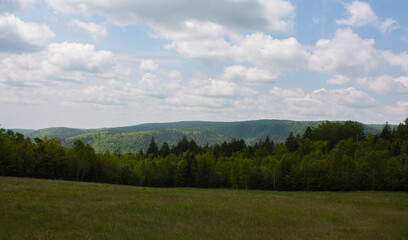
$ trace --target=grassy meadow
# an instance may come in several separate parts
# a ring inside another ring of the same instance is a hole
[[[245,190],[174,188],[166,189],[137,187],[103,184],[19,178],[0,177],[0,239],[408,239],[408,193],[388,192],[282,192]]]

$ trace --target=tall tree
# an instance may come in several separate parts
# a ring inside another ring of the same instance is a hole
[[[302,136],[301,141],[303,141],[307,139],[312,139],[312,129],[309,127],[307,127],[307,128]]]
[[[189,174],[188,164],[186,159],[181,159],[178,163],[176,169],[174,182],[177,187],[183,187],[188,186]]]
[[[379,137],[384,139],[387,140],[391,140],[392,134],[390,126],[389,127],[388,122],[386,122],[386,123],[379,136]]]
[[[159,151],[159,155],[165,158],[166,157],[171,153],[171,151],[167,142],[165,142],[167,141],[163,142],[161,147]]]
[[[297,151],[299,143],[297,138],[294,136],[292,132],[290,132],[289,136],[286,138],[285,143],[286,146],[289,152],[293,152]]]
[[[155,141],[154,136],[153,138],[152,136],[151,141],[147,150],[146,155],[149,156],[151,154],[153,154],[153,156],[157,156],[159,152],[158,146]]]

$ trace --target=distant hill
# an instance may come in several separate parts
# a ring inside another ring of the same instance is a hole
[[[367,127],[373,129],[374,129],[379,132],[381,132],[383,129],[385,125],[386,124],[369,124],[365,125],[366,127],[367,129]],[[395,129],[399,126],[397,125],[389,125],[392,131],[393,130]]]
[[[130,152],[137,152],[141,149],[146,150],[153,136],[160,147],[165,140],[170,146],[177,144],[185,135],[188,139],[194,139],[198,145],[214,144],[229,141],[233,138],[238,139],[244,139],[247,144],[253,144],[261,139],[265,139],[267,136],[276,143],[283,142],[289,134],[291,132],[302,135],[307,127],[317,127],[322,121],[300,121],[278,120],[255,120],[253,121],[229,122],[215,122],[193,121],[166,123],[151,123],[132,126],[112,128],[90,129],[60,128],[49,128],[38,130],[25,132],[26,136],[32,138],[38,137],[43,138],[46,136],[51,137],[56,137],[62,140],[64,146],[71,146],[74,141],[78,139],[93,146],[97,152],[101,152],[120,149],[123,153]],[[369,126],[365,125],[365,129],[366,133],[378,133],[381,125]]]
[[[9,129],[16,133],[26,134],[24,133],[28,132],[35,131],[32,129]]]

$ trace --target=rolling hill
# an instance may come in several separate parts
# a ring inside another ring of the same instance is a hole
[[[291,132],[302,135],[307,127],[316,127],[322,122],[318,121],[300,121],[278,120],[255,120],[251,121],[231,122],[218,122],[190,121],[167,123],[150,123],[124,127],[92,129],[58,128],[49,128],[25,132],[25,136],[32,138],[38,137],[43,138],[46,136],[60,138],[64,146],[71,146],[74,141],[78,139],[93,146],[97,152],[102,152],[109,150],[113,151],[119,149],[124,153],[129,152],[137,152],[141,149],[146,150],[152,137],[154,137],[159,146],[165,141],[171,146],[176,144],[185,136],[189,139],[194,139],[198,145],[214,144],[229,141],[233,138],[238,139],[244,139],[247,144],[253,144],[258,141],[267,137],[276,142],[283,142],[289,134]],[[368,133],[378,133],[383,125],[365,125],[365,131]]]

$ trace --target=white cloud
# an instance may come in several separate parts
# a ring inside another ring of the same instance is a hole
[[[11,52],[13,53],[31,51],[35,51],[45,47],[49,39],[53,38],[56,35],[51,31],[47,25],[28,22],[24,22],[18,18],[13,15],[0,15],[0,52]]]
[[[336,31],[334,38],[330,40],[324,39],[319,40],[314,48],[312,57],[310,58],[309,67],[311,69],[320,72],[325,72],[347,76],[359,76],[375,72],[381,69],[383,65],[383,56],[374,48],[375,41],[372,39],[362,39],[350,29],[340,29]]]
[[[162,29],[158,30],[160,35],[170,40],[172,42],[164,47],[168,49],[175,49],[177,52],[186,57],[206,64],[210,64],[219,61],[223,61],[231,59],[231,45],[224,38],[227,33],[225,29],[220,25],[210,22],[199,22],[195,20],[189,20],[184,23],[184,27],[180,30]]]
[[[345,7],[349,15],[347,19],[336,20],[336,23],[340,25],[345,25],[359,27],[368,24],[377,24],[378,18],[368,3],[359,1],[353,1],[353,2],[349,4],[345,4]]]
[[[186,92],[177,92],[174,96],[169,98],[165,100],[165,103],[171,106],[177,106],[180,110],[180,108],[184,110],[183,112],[188,112],[194,109],[201,109],[201,111],[207,111],[211,109],[221,109],[225,110],[231,107],[231,101],[227,99],[221,98],[211,98],[203,96],[191,94]]]
[[[248,68],[248,67],[241,65],[232,65],[234,66],[229,66],[224,69],[224,73],[221,78],[226,80],[229,81],[236,81],[246,83],[273,83],[277,80],[278,76],[279,75],[273,73],[268,70],[255,67]]]
[[[385,35],[393,31],[394,30],[399,28],[398,22],[395,20],[391,18],[388,18],[388,19],[381,23],[380,22],[379,28],[381,33]]]
[[[142,60],[139,67],[144,73],[140,81],[135,84],[135,90],[139,96],[149,97],[163,99],[172,96],[177,90],[182,88],[181,81],[182,83],[182,77],[180,72],[176,71],[171,71],[169,72],[163,69],[159,68],[159,65],[152,60]]]
[[[139,67],[142,71],[154,71],[158,69],[159,65],[155,62],[153,60],[147,59],[143,59],[140,64]]]
[[[280,32],[284,33],[293,30],[294,23],[292,20],[295,16],[295,7],[291,3],[287,1],[277,0],[258,0],[263,9],[263,13],[264,17],[268,20],[269,24],[269,29],[276,32]]]
[[[242,36],[229,31],[221,26],[214,23],[208,22],[204,23],[195,21],[186,21],[185,28],[181,31],[176,31],[165,29],[159,31],[160,35],[169,39],[172,42],[165,47],[169,49],[174,49],[183,56],[205,64],[212,64],[222,61],[235,61],[243,63],[249,63],[270,68],[276,71],[288,69],[295,69],[307,66],[309,55],[306,48],[303,46],[293,37],[281,40],[272,37],[263,33],[255,33]]]
[[[237,61],[244,62],[248,62],[278,70],[291,69],[297,69],[306,66],[308,59],[310,56],[305,47],[300,44],[296,39],[292,37],[287,39],[279,40],[281,39],[275,39],[269,35],[266,35],[262,33],[253,33],[255,34],[246,35],[237,45],[233,47],[233,53]]]
[[[273,68],[287,67],[292,68],[301,62],[305,66],[305,51],[298,49],[302,47],[294,38],[279,40],[262,33],[241,36],[238,32],[259,32],[288,33],[293,30],[295,13],[295,6],[288,0],[262,0],[242,1],[222,0],[192,1],[188,0],[162,1],[123,0],[118,2],[113,2],[105,0],[100,1],[54,0],[47,0],[48,4],[55,9],[65,12],[72,13],[80,12],[88,16],[95,14],[104,16],[114,23],[119,24],[146,24],[156,31],[156,36],[171,41],[164,48],[176,50],[180,54],[190,59],[209,65],[222,61],[258,62]],[[262,49],[258,49],[254,46],[261,43],[264,45]]]
[[[62,42],[64,43],[53,43],[49,45],[47,49],[36,53],[16,55],[12,55],[4,59],[0,65],[0,80],[13,84],[33,85],[55,84],[59,81],[66,82],[66,81],[85,82],[92,80],[115,78],[124,78],[130,74],[130,70],[123,67],[117,63],[113,53],[108,51],[97,51],[93,45],[85,44]]]
[[[315,90],[310,93],[305,93],[303,90],[299,89],[292,90],[288,89],[283,90],[275,87],[270,92],[273,96],[278,97],[284,97],[288,104],[299,107],[305,107],[303,111],[307,111],[311,109],[322,111],[326,111],[337,106],[346,106],[352,108],[365,108],[374,106],[375,102],[374,98],[373,98],[364,92],[351,87],[346,89],[327,90],[323,88]]]
[[[13,55],[5,59],[1,62],[0,69],[0,80],[4,82],[9,82],[9,84],[15,84],[30,85],[37,84],[37,82],[44,82],[47,75],[54,73],[55,71],[52,67],[45,63],[40,60],[44,58],[44,53],[34,53],[36,54],[31,54]]]
[[[209,83],[203,86],[195,91],[193,90],[195,92],[199,95],[203,96],[228,98],[232,97],[236,97],[254,94],[255,93],[254,91],[249,89],[230,82],[220,80],[210,79],[209,78]]]
[[[244,99],[257,93],[254,90],[240,86],[234,83],[221,80],[214,79],[208,78],[210,79],[196,79],[191,81],[186,85],[181,86],[175,93],[167,98],[165,102],[171,105],[175,105],[181,107],[194,108],[198,107],[202,110],[217,109],[227,109],[234,108],[236,102],[240,99]]]
[[[272,95],[271,96],[280,98],[285,99],[289,99],[302,98],[306,96],[306,92],[302,89],[301,88],[291,89],[283,89],[279,87],[274,87],[268,92]]]
[[[94,39],[97,39],[101,37],[105,37],[108,35],[106,27],[100,24],[98,24],[90,22],[89,23],[81,21],[77,19],[72,19],[69,24],[73,26],[76,26],[83,29],[89,33]]]
[[[344,105],[355,108],[363,108],[374,107],[376,102],[374,98],[370,96],[366,93],[360,90],[350,87],[351,88],[343,89],[332,90],[326,91],[322,91],[322,94],[318,94],[318,95],[322,101],[325,101],[330,102],[331,98],[336,103],[340,105]]]
[[[94,46],[89,44],[72,43],[66,42],[62,43],[53,43],[49,45],[48,50],[48,61],[52,64],[59,67],[63,70],[68,71],[80,71],[87,72],[100,73],[108,71],[115,65],[114,60],[114,54],[109,51],[100,50],[102,51],[96,51]]]
[[[355,27],[360,27],[366,25],[371,25],[379,29],[382,34],[386,34],[398,28],[398,23],[393,18],[389,18],[384,21],[380,21],[378,17],[372,9],[370,4],[366,2],[357,1],[353,1],[353,2],[349,4],[345,4],[345,7],[348,13],[348,18],[339,20],[335,20],[337,24]]]
[[[408,77],[404,77],[394,78],[388,75],[384,75],[374,79],[366,78],[358,78],[357,83],[369,90],[375,93],[380,94],[407,94],[408,92]]]
[[[343,85],[350,82],[350,79],[346,76],[339,74],[337,75],[335,75],[334,78],[332,78],[328,80],[327,81],[328,84],[337,85]]]
[[[31,105],[36,105],[45,104],[47,103],[47,99],[41,92],[45,89],[35,88],[21,88],[18,86],[11,86],[4,84],[0,84],[0,88],[2,92],[0,96],[0,103],[12,104]],[[47,91],[48,96],[50,93],[54,91]],[[37,96],[35,97],[32,96]]]
[[[123,106],[127,106],[134,102],[138,100],[139,97],[134,86],[131,83],[121,82],[114,80],[108,80],[97,85],[95,84],[89,85],[81,91],[76,91],[72,93],[67,94],[66,100],[68,105],[73,102],[81,103],[86,103],[94,105],[101,107],[112,106],[116,107]]]
[[[179,0],[170,1],[152,0],[148,1],[140,0],[125,0],[117,1],[103,0],[97,1],[89,0],[85,1],[71,0],[45,0],[51,7],[57,10],[68,13],[76,13],[80,12],[88,16],[95,14],[104,16],[114,23],[122,25],[133,24],[148,24],[152,26],[170,28],[176,29],[183,26],[185,21],[195,19],[200,22],[212,22],[232,29],[261,31],[266,30],[274,32],[286,32],[290,31],[293,25],[293,19],[295,15],[295,8],[289,1],[281,0],[238,1],[224,0],[213,0],[201,1]]]
[[[100,50],[96,50],[93,45],[85,44],[62,42],[64,43],[51,43],[46,50],[29,54],[12,55],[4,59],[0,64],[0,81],[2,90],[9,90],[0,99],[1,103],[44,106],[52,104],[56,109],[62,106],[72,109],[80,106],[89,105],[98,108],[127,106],[137,101],[141,95],[135,85],[128,82],[130,74],[130,70],[122,66],[116,61],[115,56],[112,52]]]
[[[222,62],[232,62],[236,65],[252,65],[258,69],[269,69],[274,73],[278,74],[282,71],[305,68],[320,72],[325,72],[348,77],[359,76],[381,69],[383,58],[374,47],[374,39],[362,39],[349,29],[338,30],[332,40],[320,39],[314,47],[303,46],[293,37],[285,39],[277,39],[268,34],[261,32],[266,30],[277,32],[291,32],[293,25],[293,19],[295,15],[295,6],[288,1],[276,0],[239,1],[223,0],[215,2],[178,0],[155,5],[156,1],[135,1],[125,0],[113,3],[106,0],[100,1],[82,1],[78,3],[74,0],[48,0],[49,5],[60,11],[69,12],[81,12],[88,15],[96,14],[105,16],[116,24],[129,24],[140,23],[147,24],[155,30],[156,37],[168,39],[170,43],[165,45],[165,49],[173,49],[186,58],[208,65],[212,65]],[[338,20],[339,24],[358,26],[378,21],[377,17],[368,3],[356,1],[345,6],[350,14],[348,19]],[[254,32],[243,35],[238,32],[243,30]],[[214,6],[223,10],[222,14],[217,11]],[[173,14],[163,14],[164,10]]]
[[[212,23],[203,23],[195,21],[187,21],[184,31],[177,31],[161,30],[162,36],[167,36],[171,43],[165,47],[169,49],[174,49],[183,56],[196,61],[206,64],[212,64],[223,61],[234,61],[237,63],[248,63],[254,65],[260,69],[269,69],[276,73],[286,70],[300,69],[306,67],[314,71],[330,73],[347,77],[356,76],[361,76],[378,71],[386,67],[383,55],[374,48],[375,41],[372,39],[362,39],[350,29],[341,29],[337,30],[335,36],[331,39],[322,39],[318,41],[314,47],[308,47],[301,44],[293,37],[285,39],[277,39],[263,33],[254,33],[243,36],[231,33],[219,25]]]
[[[147,73],[142,76],[142,78],[136,85],[137,90],[139,95],[148,96],[148,97],[165,98],[172,94],[173,91],[180,87],[177,80],[176,81],[172,81],[167,79],[163,79],[156,75],[151,73]]]
[[[378,106],[374,98],[362,91],[352,88],[329,90],[323,88],[308,92],[301,89],[284,89],[275,87],[270,90],[269,95],[262,95],[255,105],[258,106],[258,111],[271,114],[271,116],[287,119],[296,119],[301,120],[312,119],[345,120],[349,119],[358,120],[366,120],[375,115]]]
[[[399,120],[400,119],[403,120],[407,117],[408,107],[408,101],[397,101],[396,106],[392,106],[391,108],[393,112],[394,110],[395,115],[400,116]]]
[[[408,73],[408,53],[404,52],[403,53],[395,54],[390,51],[382,51],[382,53],[386,61],[392,66],[399,67],[403,70]]]

